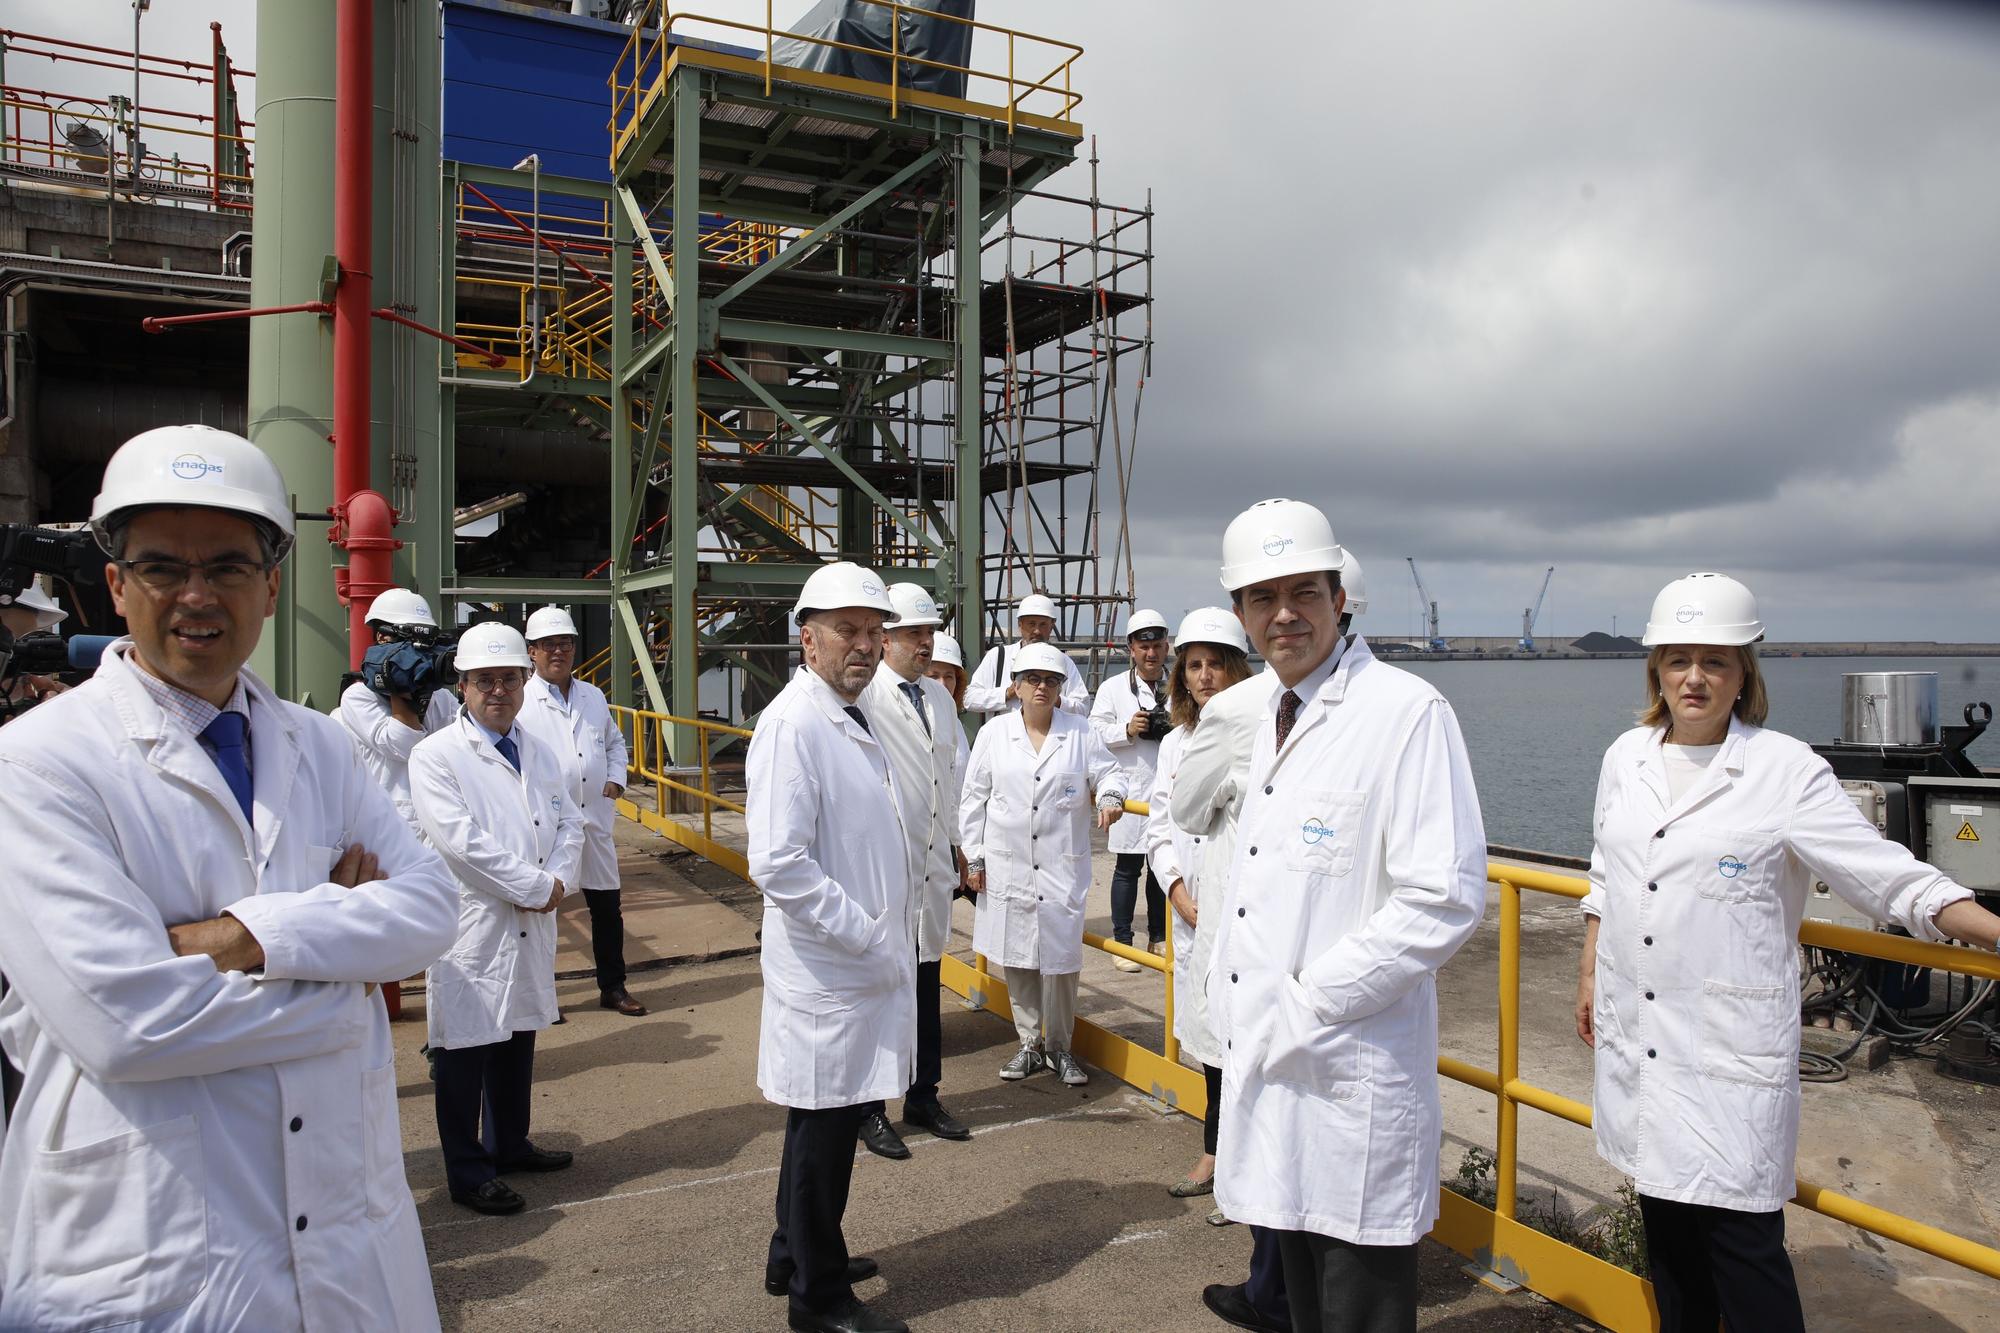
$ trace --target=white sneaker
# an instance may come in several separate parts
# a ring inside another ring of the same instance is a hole
[[[1113,966],[1121,972],[1136,973],[1143,970],[1142,965],[1128,958],[1113,955]]]
[[[999,1077],[1004,1080],[1015,1081],[1023,1079],[1049,1065],[1041,1052],[1031,1047],[1022,1047],[1016,1053],[999,1071]]]
[[[1065,1085],[1080,1086],[1088,1083],[1088,1075],[1081,1065],[1068,1050],[1053,1052],[1048,1058],[1049,1062],[1058,1073],[1061,1080]]]

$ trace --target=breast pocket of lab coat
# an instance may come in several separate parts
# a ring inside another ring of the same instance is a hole
[[[1772,834],[1706,824],[1685,831],[1694,842],[1689,851],[1697,894],[1704,899],[1729,904],[1742,904],[1769,900],[1780,873],[1784,852],[1780,841]]]
[[[1291,871],[1311,876],[1333,878],[1345,876],[1352,870],[1360,842],[1361,827],[1366,805],[1365,792],[1318,787],[1295,791],[1285,803],[1290,816],[1278,835],[1285,850],[1283,864]]]
[[[192,1115],[84,1145],[36,1152],[32,1177],[36,1250],[46,1308],[76,1316],[75,1327],[97,1327],[141,1320],[187,1305],[198,1296],[206,1282],[208,1262],[204,1164],[200,1128]]]

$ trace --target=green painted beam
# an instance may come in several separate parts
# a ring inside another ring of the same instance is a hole
[[[984,526],[983,499],[977,480],[983,461],[982,423],[984,358],[981,343],[981,244],[983,233],[978,210],[964,205],[981,197],[980,143],[976,134],[962,131],[958,139],[954,249],[956,353],[955,409],[952,438],[956,460],[956,540],[952,553],[952,598],[956,603],[958,636],[968,663],[976,663],[982,655]]]
[[[533,178],[530,172],[466,162],[447,161],[447,167],[455,170],[459,181],[479,185],[528,189]],[[611,202],[615,189],[607,182],[565,176],[542,171],[539,176],[541,192],[545,195],[575,196]]]
[[[699,642],[694,559],[699,534],[698,407],[696,392],[699,338],[688,322],[701,320],[700,263],[677,262],[673,275],[672,321],[674,336],[665,410],[671,413],[668,442],[670,462],[669,529],[675,553],[670,601],[670,678],[672,713],[689,718],[699,713]],[[670,81],[665,102],[671,107],[673,152],[676,168],[671,195],[673,248],[678,260],[700,253],[699,170],[690,167],[702,161],[702,101],[696,81],[678,76]],[[680,763],[694,754],[698,739],[693,727],[677,726],[670,749]],[[654,398],[655,414],[663,411],[661,400]]]
[[[561,599],[596,602],[613,600],[618,594],[608,580],[565,577],[514,577],[473,575],[443,589],[451,596],[475,600],[518,602]]]
[[[949,341],[873,332],[725,317],[718,323],[721,338],[843,351],[931,359],[955,356],[954,344]]]

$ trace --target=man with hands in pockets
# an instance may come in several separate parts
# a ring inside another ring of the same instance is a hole
[[[1211,1014],[1226,1045],[1215,1196],[1229,1218],[1276,1230],[1293,1318],[1298,1329],[1411,1330],[1416,1322],[1416,1244],[1437,1218],[1440,1133],[1435,973],[1475,930],[1483,911],[1487,878],[1483,825],[1462,740],[1450,706],[1428,683],[1374,659],[1363,636],[1342,640],[1342,552],[1320,510],[1301,502],[1270,499],[1238,515],[1224,535],[1223,583],[1269,671],[1234,688],[1265,691],[1268,702],[1256,731],[1210,976]],[[1190,833],[1208,833],[1208,810],[1183,805],[1178,783],[1171,816]],[[1198,763],[1207,725],[1198,728],[1182,768]]]
[[[766,1289],[787,1296],[790,1328],[827,1333],[907,1333],[904,1322],[878,1313],[856,1299],[851,1285],[877,1272],[875,1260],[850,1256],[842,1230],[858,1133],[875,1105],[909,1090],[915,1065],[918,898],[912,887],[911,849],[889,756],[860,702],[883,657],[885,624],[894,624],[897,611],[877,574],[854,563],[836,562],[816,570],[805,582],[794,611],[804,664],[762,714],[746,758],[748,869],[765,898],[761,959],[764,984],[757,1081],[766,1099],[788,1108],[776,1199],[776,1224],[765,1262]]]
[[[110,559],[105,576],[130,635],[110,646],[95,677],[0,730],[0,844],[19,851],[0,901],[0,966],[12,984],[0,1007],[0,1043],[25,1074],[0,1161],[0,1327],[33,1329],[438,1328],[422,1236],[404,1175],[391,1035],[372,982],[414,973],[450,945],[454,904],[449,876],[366,772],[334,719],[279,699],[244,666],[274,609],[295,526],[289,489],[275,465],[249,440],[205,426],[148,430],[123,445],[107,465],[90,523]]]
[[[535,1034],[556,1018],[554,913],[574,876],[583,845],[584,819],[571,794],[569,771],[551,745],[518,723],[531,662],[521,633],[503,623],[470,625],[459,638],[455,662],[466,703],[455,723],[419,742],[409,761],[415,812],[427,840],[441,853],[460,885],[458,940],[427,972],[429,1041],[435,1056],[435,1109],[451,1199],[482,1214],[520,1212],[526,1200],[498,1177],[511,1172],[547,1172],[571,1166],[570,1152],[539,1150],[528,1140]]]

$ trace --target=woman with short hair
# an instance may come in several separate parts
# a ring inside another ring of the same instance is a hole
[[[1088,1077],[1070,1050],[1082,956],[1084,909],[1091,878],[1091,827],[1106,829],[1121,816],[1127,794],[1121,767],[1084,717],[1058,707],[1067,678],[1064,654],[1047,643],[1028,643],[1013,655],[1014,689],[1020,708],[994,715],[978,733],[963,782],[960,817],[969,888],[977,897],[973,947],[1002,967],[1022,1047],[999,1072],[1009,1082],[1052,1067],[1066,1085],[1084,1085]]]
[[[1976,905],[1970,892],[1881,835],[1844,793],[1826,761],[1801,742],[1763,727],[1769,705],[1754,646],[1765,634],[1753,595],[1733,577],[1697,572],[1665,586],[1645,630],[1647,704],[1636,727],[1612,743],[1601,768],[1576,1013],[1577,1034],[1595,1049],[1595,1129],[1599,1154],[1636,1181],[1662,1330],[1803,1330],[1800,1296],[1785,1247],[1782,1207],[1793,1194],[1799,1115],[1800,998],[1797,936],[1807,895],[1816,879],[1870,916],[1926,940],[1962,939],[1990,949],[2000,940],[2000,919]]]

